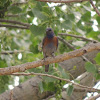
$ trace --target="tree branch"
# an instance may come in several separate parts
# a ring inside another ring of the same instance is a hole
[[[85,100],[95,100],[100,97],[100,93],[95,96],[92,96]]]
[[[41,60],[30,62],[23,64],[9,67],[3,68],[0,69],[0,75],[5,75],[13,73],[18,72],[24,71],[28,69],[34,68],[45,65],[53,63],[63,62],[62,61],[70,59],[76,57],[82,56],[84,54],[91,52],[95,50],[100,50],[100,42],[98,43],[96,43],[88,45],[87,46],[77,50],[72,51],[68,53],[65,53],[61,55],[59,55],[55,57],[49,57],[44,60]]]
[[[97,14],[100,16],[100,12],[99,11],[94,4],[92,0],[90,0],[90,2]]]
[[[73,46],[69,43],[60,37],[57,38],[64,43],[66,45],[73,50],[76,50],[74,46]],[[83,59],[84,60],[88,62],[90,62],[85,56],[81,56]]]
[[[29,2],[27,1],[23,2],[17,2],[12,4],[11,6],[17,5],[18,7],[18,5],[27,4]]]
[[[10,20],[0,19],[0,22],[12,23],[13,24],[18,24],[28,27],[30,27],[30,24],[26,23],[23,23],[18,21]]]
[[[61,3],[66,3],[79,2],[88,1],[90,0],[65,0],[67,1],[63,0],[36,0],[39,1],[44,2],[48,2]]]
[[[18,25],[20,26],[16,25],[4,24],[0,24],[0,27],[4,27],[15,28],[25,29],[29,29],[29,27],[22,26]]]
[[[70,44],[62,38],[58,36],[58,39],[70,48],[70,49],[75,50],[75,47]]]
[[[97,43],[98,41],[97,40],[93,40],[80,36],[71,34],[63,33],[59,33],[58,35],[71,36],[72,37],[79,38],[83,40],[92,42]]]
[[[4,55],[13,54],[20,53],[26,51],[24,50],[15,50],[13,51],[1,51],[0,54],[6,54]]]
[[[9,14],[5,15],[5,17],[19,17],[21,15],[15,14]]]
[[[14,73],[10,75],[22,76],[21,75],[27,76],[32,75],[45,76],[49,77],[60,80],[65,81],[69,83],[73,83],[72,84],[79,87],[83,90],[89,91],[88,90],[92,92],[100,91],[99,89],[95,89],[91,87],[81,85],[77,83],[73,82],[68,79],[61,78],[56,76],[47,74],[37,73],[32,72],[30,73]]]

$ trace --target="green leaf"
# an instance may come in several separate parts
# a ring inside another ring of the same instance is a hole
[[[73,70],[76,70],[77,66],[73,66]]]
[[[37,45],[34,45],[33,42],[30,46],[30,51],[34,53],[35,54],[39,53],[38,47],[38,43]],[[33,56],[34,56],[34,55],[33,54]]]
[[[50,83],[43,82],[43,85],[44,91],[55,91],[55,87],[56,87],[54,84],[54,82],[48,82]]]
[[[82,20],[86,22],[90,21],[91,17],[91,11],[90,13],[89,11],[85,13],[81,18]],[[87,18],[87,16],[88,16],[88,17]]]
[[[7,9],[10,11],[15,14],[18,13],[19,13],[23,10],[19,7],[17,6],[11,6]]]
[[[97,15],[96,19],[98,23],[99,26],[100,24],[100,17],[98,16]]]
[[[63,68],[59,66],[58,67],[57,69],[61,72],[63,71]]]
[[[66,70],[63,69],[62,73],[62,77],[68,79],[70,78],[68,73],[64,71]]]
[[[0,68],[7,67],[7,64],[5,60],[2,60],[0,57]]]
[[[46,27],[42,26],[31,25],[30,27],[30,31],[35,35],[38,35],[46,33],[45,32],[45,28]]]
[[[68,19],[72,21],[74,21],[75,17],[74,14],[68,14]]]
[[[0,0],[0,6],[5,4],[8,0]]]
[[[43,90],[44,92],[43,84],[44,83],[40,82],[39,82],[38,86],[39,84],[39,88],[42,94]]]
[[[100,31],[94,32],[96,31],[92,31],[88,33],[87,36],[91,38],[98,39],[98,37],[97,37],[100,33]]]
[[[49,5],[43,7],[43,13],[47,13],[44,15],[48,14],[46,15],[51,16],[53,15],[52,11],[50,7],[47,6]]]
[[[70,78],[68,73],[66,72],[65,71],[62,67],[58,66],[58,70],[60,71],[62,77],[68,79]]]
[[[73,91],[73,85],[69,85],[67,89],[66,89],[68,97],[69,96],[71,96]]]
[[[54,82],[58,79],[50,78],[52,77],[43,76],[43,80],[44,79],[46,83],[53,82]]]
[[[46,3],[42,2],[37,2],[36,6],[41,12],[43,7]]]
[[[83,6],[87,11],[91,12],[91,7],[90,6],[88,7],[84,5]]]
[[[9,77],[10,76],[3,75],[5,76],[0,76],[0,93],[1,93],[8,89]]]
[[[100,53],[98,53],[96,57],[94,59],[99,66],[100,64]]]
[[[96,80],[100,80],[100,74],[98,73],[96,73],[95,76]]]
[[[61,27],[67,29],[72,29],[72,22],[69,20],[65,20],[62,24],[61,22]]]
[[[32,12],[33,11],[28,11],[28,15],[30,15],[31,17],[35,17],[34,16]]]
[[[85,69],[89,72],[93,73],[97,73],[97,69],[95,65],[89,62],[88,61],[85,65]]]
[[[38,8],[34,8],[33,7],[32,12],[34,15],[35,16],[40,19],[45,20],[47,17],[43,14],[42,10],[41,12]]]

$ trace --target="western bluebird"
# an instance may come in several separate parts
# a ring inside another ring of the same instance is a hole
[[[51,28],[47,28],[46,31],[46,35],[43,40],[42,45],[42,47],[44,58],[52,56],[55,56],[53,55],[56,50],[57,50],[58,44],[58,40],[57,35],[56,37],[52,29]],[[47,65],[45,65],[45,72],[48,72],[49,68],[49,64]]]

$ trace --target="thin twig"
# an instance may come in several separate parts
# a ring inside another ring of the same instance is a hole
[[[24,52],[25,52],[25,50],[16,50],[12,51],[1,51],[0,54],[6,54],[4,55],[13,54]]]
[[[91,87],[81,85],[77,83],[73,82],[68,79],[65,79],[52,75],[40,73],[36,73],[33,72],[29,73],[14,73],[10,75],[22,76],[21,75],[27,76],[32,75],[45,76],[49,77],[60,80],[65,81],[69,83],[71,83],[76,86],[83,88],[84,90],[88,90],[92,92],[100,91],[99,89],[95,89]]]
[[[85,100],[95,100],[100,97],[100,93],[95,96],[92,96]]]
[[[10,93],[10,100],[13,100],[13,90],[11,90]]]
[[[71,36],[72,37],[79,38],[86,41],[90,41],[95,43],[99,42],[96,40],[92,40],[85,37],[80,36],[71,34],[63,33],[59,33],[58,35]]]
[[[67,53],[61,54],[57,56],[53,57],[48,57],[44,60],[40,60],[31,62],[28,62],[24,64],[14,66],[10,66],[8,67],[2,68],[2,66],[0,66],[2,69],[0,69],[0,75],[7,75],[12,73],[24,71],[28,69],[34,68],[45,65],[53,63],[63,62],[62,61],[70,59],[81,56],[85,54],[96,50],[100,50],[100,42],[96,43],[93,43],[84,47],[80,49],[75,50]]]
[[[44,2],[48,2],[61,3],[66,3],[79,2],[88,1],[90,0],[36,0],[39,1]]]
[[[29,29],[29,27],[22,26],[18,25],[20,26],[16,25],[4,24],[0,24],[0,27],[4,27],[15,28],[25,29]]]
[[[12,23],[13,24],[18,24],[28,27],[30,27],[30,24],[26,23],[23,23],[18,21],[10,20],[0,19],[0,22]]]
[[[75,50],[75,47],[73,46],[62,38],[58,36],[58,39],[66,45],[73,50]]]
[[[29,2],[27,1],[23,2],[17,2],[12,4],[11,6],[17,5],[18,7],[18,5],[27,4]]]
[[[15,14],[9,14],[5,15],[5,17],[19,17],[21,15]]]
[[[44,100],[51,100],[49,99],[55,97],[55,94],[54,94],[50,96],[45,99],[41,99]]]
[[[100,13],[96,6],[94,4],[92,0],[90,0],[90,2],[97,14],[100,16]]]
[[[70,48],[74,50],[76,50],[74,46],[73,46],[62,38],[58,36],[58,39],[68,46]],[[90,62],[85,56],[81,56],[83,59],[84,60],[88,62]]]

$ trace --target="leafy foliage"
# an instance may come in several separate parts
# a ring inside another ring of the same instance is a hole
[[[100,65],[100,54],[99,52],[95,58],[96,63],[99,65]]]
[[[24,23],[28,23],[29,27],[29,29],[23,30],[25,29],[15,28],[0,28],[0,52],[6,51],[23,50],[24,52],[9,54],[1,54],[0,57],[0,68],[11,66],[34,61],[38,59],[43,59],[43,55],[41,51],[40,53],[38,49],[39,47],[40,42],[41,43],[44,36],[46,27],[52,27],[56,35],[58,35],[58,33],[66,33],[83,36],[94,39],[100,41],[100,35],[99,37],[100,31],[99,32],[100,26],[100,19],[97,14],[94,14],[91,12],[92,8],[89,2],[84,2],[79,4],[81,5],[75,3],[68,5],[67,4],[55,6],[55,4],[52,8],[51,3],[49,3],[39,2],[35,0],[30,0],[25,4],[16,4],[20,2],[20,0],[16,0],[16,2],[14,2],[10,0],[0,0],[0,18],[2,18],[8,20],[13,20],[18,21]],[[61,98],[61,93],[63,86],[66,82],[53,79],[54,78],[42,77],[43,78],[43,82],[39,83],[40,90],[41,92],[46,91],[54,91],[56,92],[56,96],[57,98]],[[50,69],[48,73],[49,74],[57,76],[68,79],[70,78],[70,73],[67,72],[63,69],[57,64],[53,65],[54,64],[50,64]],[[6,76],[0,76],[0,93],[3,92],[8,89],[8,87],[10,84],[14,86],[14,77]],[[87,62],[85,67],[87,71],[92,73],[95,75],[96,79],[100,79],[100,75],[98,72],[98,68],[94,65],[88,62]],[[59,46],[58,50],[57,55],[66,52],[72,51],[72,49],[71,49],[64,44],[60,42],[59,41]],[[78,42],[76,41],[82,41],[82,40],[67,36],[66,38],[65,36],[62,38],[69,42],[77,48],[83,47],[81,46],[77,46],[77,43],[76,45],[74,44]],[[26,71],[29,72],[45,73],[44,71],[44,67],[39,67],[32,69]],[[73,90],[73,86],[71,85],[70,84],[67,90],[67,94],[70,96],[72,94]],[[96,56],[95,60],[98,65],[100,65],[100,53]],[[20,78],[20,82],[22,82],[34,76],[29,76],[31,77],[18,77]],[[100,4],[100,0],[96,0],[96,5]],[[2,22],[2,24],[6,24],[9,25],[5,22]],[[21,53],[22,57],[20,58],[19,56]],[[18,26],[22,26],[19,23]],[[87,42],[84,41],[86,45]],[[16,24],[11,24],[13,25],[17,24],[15,23]]]
[[[89,62],[87,62],[85,66],[85,67],[88,72],[95,73],[97,72],[97,69],[95,65]]]
[[[68,97],[69,95],[70,97],[73,91],[73,85],[69,85],[67,89],[66,89]]]
[[[5,16],[5,12],[6,12],[8,7],[10,6],[11,0],[0,0],[0,18],[3,18]]]
[[[9,88],[7,87],[9,82],[9,77],[5,75],[4,76],[0,76],[0,93],[4,92],[6,88],[7,89]],[[1,59],[0,60],[0,65],[2,68],[7,66],[6,61]]]

